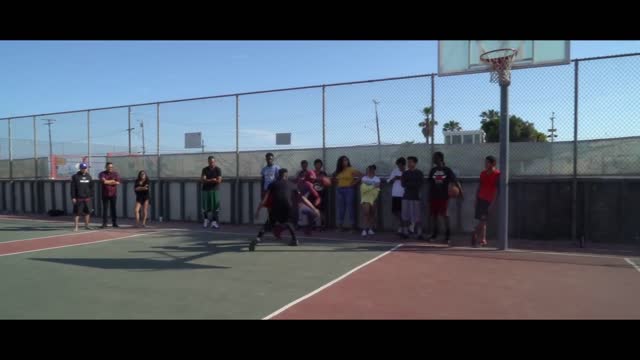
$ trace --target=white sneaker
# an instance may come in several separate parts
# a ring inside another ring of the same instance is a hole
[[[219,226],[217,222],[216,221],[212,221],[211,224],[211,228],[214,229],[219,229]]]
[[[363,230],[361,235],[364,237],[368,236],[367,235],[367,231],[365,230]]]
[[[371,229],[369,229],[368,234],[369,235],[373,236],[374,235],[375,235],[374,231]]]
[[[205,228],[209,227],[209,221],[210,220],[206,219],[205,218],[203,227]]]

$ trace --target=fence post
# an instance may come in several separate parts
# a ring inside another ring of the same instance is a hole
[[[326,85],[323,85],[322,88],[322,158],[323,164],[326,170]]]
[[[577,191],[578,183],[577,179],[578,145],[578,106],[579,100],[578,96],[579,86],[579,62],[577,59],[574,63],[574,128],[573,151],[573,163],[572,186],[572,228],[571,232],[572,236],[572,241],[577,241]],[[583,241],[579,241],[580,247],[584,246]]]
[[[236,95],[236,109],[235,113],[236,127],[236,165],[235,188],[235,197],[234,201],[238,204],[235,209],[238,214],[243,211],[242,206],[239,200],[240,186],[240,161],[239,138],[239,95]],[[249,191],[253,190],[250,182],[249,184]],[[238,220],[240,216],[234,217]]]
[[[434,145],[435,139],[435,74],[431,74],[431,119],[433,123],[431,130],[431,138],[430,157],[428,160],[429,168],[431,165],[431,163],[435,149],[435,143]],[[431,127],[431,123],[426,125]]]
[[[11,125],[12,119],[8,119],[8,145],[9,167],[9,176],[10,184],[14,183],[13,182],[13,151],[12,146],[13,148],[12,135],[12,127]]]

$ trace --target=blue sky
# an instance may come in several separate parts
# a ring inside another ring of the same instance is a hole
[[[171,42],[1,41],[0,46],[0,117],[7,117],[270,89],[430,73],[437,72],[437,41],[265,41]],[[399,81],[326,88],[327,144],[331,146],[364,144],[376,141],[373,99],[380,101],[379,111],[382,142],[423,141],[416,124],[421,120],[419,110],[430,103],[430,80],[425,78]],[[624,60],[591,62],[581,65],[580,135],[580,139],[640,135],[637,120],[640,110],[634,100],[640,90],[639,57]],[[322,94],[320,88],[301,91],[246,96],[240,97],[241,150],[275,148],[273,133],[293,132],[293,147],[321,147]],[[570,140],[573,135],[573,72],[570,66],[523,70],[515,72],[511,89],[511,112],[535,123],[539,131],[549,128],[551,112],[555,112],[559,140]],[[183,151],[184,132],[203,131],[207,150],[219,151],[235,149],[235,97],[161,105],[160,145],[163,152]],[[464,129],[479,129],[479,112],[500,106],[498,86],[489,83],[487,74],[440,78],[436,79],[436,117],[441,124],[449,120],[459,121]],[[127,108],[91,113],[91,129],[94,154],[127,148]],[[86,113],[49,116],[57,120],[52,128],[54,141],[68,143],[65,149],[56,148],[55,152],[75,153],[86,147],[87,127]],[[146,151],[153,153],[157,148],[156,106],[132,108],[132,143],[136,152],[142,149],[142,134],[139,124],[144,121]],[[580,58],[640,51],[640,41],[572,41],[571,58]],[[32,153],[32,119],[15,119],[12,124],[14,141],[14,158]],[[47,129],[39,117],[37,121],[38,140],[46,139]],[[0,123],[0,138],[7,138],[6,120]],[[46,146],[38,146],[38,153],[48,153]],[[623,126],[610,126],[603,117]],[[441,142],[441,133],[437,132],[436,141]],[[611,66],[617,71],[609,77]],[[0,148],[0,157],[7,153]]]

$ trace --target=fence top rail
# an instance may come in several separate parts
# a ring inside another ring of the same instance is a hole
[[[436,76],[436,74],[419,74],[404,76],[345,82],[318,85],[314,85],[294,87],[255,91],[217,95],[191,98],[169,100],[141,103],[114,106],[57,112],[37,114],[6,117],[0,118],[0,120],[12,120],[37,117],[60,115],[75,113],[82,113],[96,111],[119,109],[134,107],[155,105],[194,101],[221,98],[226,98],[271,93],[301,90],[316,89],[327,87],[350,85],[379,82],[427,77]]]
[[[200,97],[159,101],[133,104],[76,110],[28,115],[13,116],[0,118],[0,120],[8,120],[29,118],[45,116],[49,116],[96,111],[118,109],[134,107],[165,104],[192,101],[231,97],[243,96],[270,93],[331,87],[388,81],[432,77],[437,76],[436,72],[429,74],[423,74],[384,78],[356,81],[304,86],[284,88],[227,94]],[[640,56],[640,53],[631,53],[603,56],[573,59],[572,62],[579,62],[637,56]]]

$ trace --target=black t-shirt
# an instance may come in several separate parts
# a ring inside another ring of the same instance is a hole
[[[291,182],[287,180],[277,180],[269,185],[268,192],[269,190],[271,198],[272,204],[272,208],[276,209],[289,208],[293,208],[299,199],[300,193],[296,185]]]
[[[213,179],[222,176],[220,168],[216,166],[214,168],[210,168],[209,166],[206,167],[202,169],[201,177],[206,176],[206,179]],[[204,191],[217,190],[219,184],[213,183],[203,183],[202,186],[202,190]]]
[[[448,191],[450,183],[455,183],[456,179],[455,175],[451,169],[445,166],[441,167],[435,167],[431,169],[428,180],[430,184],[430,199],[449,199],[449,191]]]
[[[147,186],[149,185],[149,181],[148,178],[143,179],[145,180],[139,181],[141,180],[136,180],[134,189],[135,193],[141,195],[145,195],[149,193],[149,189]],[[136,189],[140,187],[146,187],[146,188],[142,190],[138,190]]]
[[[420,193],[422,186],[424,183],[424,175],[421,170],[416,169],[412,170],[408,169],[403,172],[401,179],[401,183],[405,190],[403,199],[408,200],[420,200]]]

